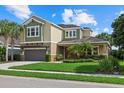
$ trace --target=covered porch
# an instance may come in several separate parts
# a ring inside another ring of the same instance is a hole
[[[110,47],[107,45],[109,44],[101,43],[96,44],[92,43],[93,47],[89,50],[87,51],[87,55],[90,56],[94,55],[92,56],[98,56],[103,55],[104,56],[108,56],[108,55],[110,51]],[[71,56],[68,50],[68,47],[74,44],[62,44],[64,45],[59,45],[58,48],[60,54],[62,54],[64,59],[67,59],[73,57],[72,54]],[[83,58],[83,53],[82,56],[81,58]]]

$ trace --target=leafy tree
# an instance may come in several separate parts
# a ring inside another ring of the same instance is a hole
[[[92,48],[92,45],[91,44],[87,42],[83,42],[83,43],[72,45],[69,47],[68,48],[69,52],[72,54],[76,54],[76,57],[79,58],[83,52],[85,55],[86,57],[87,55],[87,51]]]
[[[81,52],[83,53],[84,51],[85,55],[86,57],[87,55],[88,50],[90,50],[93,46],[92,47],[91,43],[85,42],[82,43],[81,44]]]
[[[6,54],[6,61],[8,61],[8,49],[9,39],[11,26],[10,21],[6,20],[1,20],[0,23],[0,36],[3,36],[5,40]]]
[[[104,32],[95,36],[98,38],[101,38],[109,41],[112,46],[113,44],[113,39],[111,35],[112,34],[109,34]]]
[[[113,31],[112,35],[114,43],[114,45],[119,47],[119,49],[123,48],[124,50],[124,14],[121,14],[120,16],[113,21],[112,25]]]
[[[20,33],[21,30],[22,32],[22,27],[19,25],[18,25],[15,23],[5,19],[6,20],[0,20],[0,36],[3,36],[5,40],[6,56],[6,61],[8,61],[8,47],[9,43],[10,43],[12,47],[12,52],[13,50],[14,42],[14,39],[17,39]],[[12,57],[13,55],[13,51],[12,53]]]
[[[22,26],[17,24],[18,23],[13,23],[15,22],[11,23],[12,29],[11,27],[10,33],[10,37],[11,51],[11,61],[13,61],[13,50],[15,42],[15,40],[19,39],[20,33],[24,30]]]
[[[69,47],[68,48],[69,53],[74,54],[75,54],[78,59],[80,56],[81,51],[81,47],[80,44],[74,44],[76,45],[72,45]]]

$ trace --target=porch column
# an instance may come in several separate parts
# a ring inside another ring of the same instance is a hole
[[[98,54],[99,56],[99,45],[97,48]]]
[[[25,59],[24,50],[23,48],[20,55],[21,57],[21,61],[24,61]]]

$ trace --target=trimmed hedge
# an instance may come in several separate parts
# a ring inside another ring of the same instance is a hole
[[[50,62],[51,60],[50,55],[48,54],[46,54],[45,57],[46,62]]]
[[[76,60],[72,59],[67,59],[62,61],[64,62],[62,63],[76,63],[89,62],[96,62],[92,59],[74,59]]]
[[[89,55],[85,57],[83,57],[81,58],[87,59],[91,59],[98,60],[105,59],[107,57],[104,55]]]

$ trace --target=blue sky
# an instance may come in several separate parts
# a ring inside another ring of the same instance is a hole
[[[112,21],[116,18],[122,13],[124,13],[124,6],[109,6],[103,5],[105,6],[91,5],[65,5],[67,6],[61,5],[38,5],[40,6],[36,5],[30,6],[25,5],[23,6],[0,6],[0,19],[8,19],[16,22],[21,24],[22,23],[31,16],[34,15],[40,16],[41,17],[56,24],[65,23],[71,23],[79,25],[82,27],[90,27],[93,31],[94,32],[93,35],[95,35],[102,32],[106,32],[111,33],[112,31],[111,25]]]

